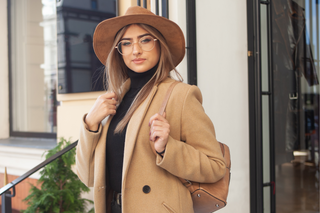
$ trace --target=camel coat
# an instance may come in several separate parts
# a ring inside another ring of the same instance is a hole
[[[158,112],[167,90],[174,80],[168,78],[159,85],[154,86],[146,100],[139,106],[133,115],[127,127],[124,155],[122,183],[122,213],[194,213],[190,193],[177,177],[204,183],[215,182],[222,178],[225,173],[225,163],[219,145],[216,140],[214,126],[202,107],[202,96],[198,87],[182,83],[176,85],[169,99],[166,110],[166,118],[170,125],[170,134],[163,158],[154,154],[150,146],[149,135],[150,128],[148,124],[150,117]],[[94,195],[95,211],[99,213],[110,212],[110,191],[108,185],[106,166],[106,136],[111,116],[103,120],[97,133],[89,132],[86,124],[82,122],[76,157],[76,166],[77,174],[84,184],[90,187],[94,187]],[[130,87],[130,79],[124,83],[124,91],[127,92]]]

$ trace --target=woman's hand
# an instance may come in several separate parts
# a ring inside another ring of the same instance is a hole
[[[117,98],[114,92],[108,92],[98,97],[93,106],[90,110],[85,119],[85,121],[89,128],[89,130],[96,131],[98,130],[100,122],[106,117],[110,115],[114,115],[116,112],[116,110]]]
[[[163,116],[157,113],[151,117],[149,121],[150,131],[150,140],[154,142],[154,146],[155,150],[159,153],[163,152],[165,149],[167,144],[170,131],[170,125],[166,119],[165,118],[165,112]]]

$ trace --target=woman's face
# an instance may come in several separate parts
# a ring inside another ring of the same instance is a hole
[[[131,40],[131,42],[133,42],[132,52],[130,54],[126,55],[122,55],[124,61],[127,67],[134,71],[134,72],[141,73],[145,72],[149,70],[155,66],[158,62],[160,57],[160,52],[159,41],[157,40],[155,41],[155,45],[153,49],[150,51],[143,51],[139,45],[139,41],[143,36],[147,35],[151,35],[150,33],[139,26],[132,24],[134,25],[130,25],[124,34],[121,40]]]

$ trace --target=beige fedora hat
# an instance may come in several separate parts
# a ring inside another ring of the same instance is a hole
[[[105,20],[99,23],[96,28],[93,37],[93,46],[96,56],[98,57],[102,64],[106,65],[106,61],[109,54],[111,50],[116,35],[118,31],[127,25],[136,23],[140,23],[149,25],[155,28],[162,34],[166,41],[172,55],[174,65],[177,66],[182,60],[185,54],[185,41],[184,36],[182,31],[178,25],[172,21],[160,16],[156,15],[150,11],[144,8],[137,6],[132,6],[126,11],[125,15]]]

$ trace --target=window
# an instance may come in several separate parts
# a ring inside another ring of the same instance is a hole
[[[58,93],[63,94],[78,93],[96,91],[100,91],[104,89],[103,82],[104,67],[94,53],[92,42],[94,30],[98,23],[106,19],[111,18],[116,16],[114,0],[101,0],[98,8],[97,1],[93,0],[87,0],[77,1],[80,3],[75,5],[73,0],[65,0],[57,5],[57,26],[58,74]],[[97,6],[95,9],[94,5]]]
[[[55,0],[16,0],[14,1],[9,1],[9,39],[9,48],[10,52],[9,56],[10,72],[10,111],[10,132],[11,136],[40,137],[52,138],[56,137],[56,111],[58,103],[56,100],[56,55],[57,50],[56,33],[56,11]]]
[[[97,4],[97,0],[91,0],[91,7],[93,10],[97,10],[98,8]]]
[[[248,1],[248,17],[249,77],[250,114],[251,182],[251,212],[274,212],[278,213],[295,212],[319,212],[319,113],[320,93],[319,80],[320,72],[319,57],[320,53],[319,30],[319,6],[318,1],[300,0],[266,0],[262,1]]]

